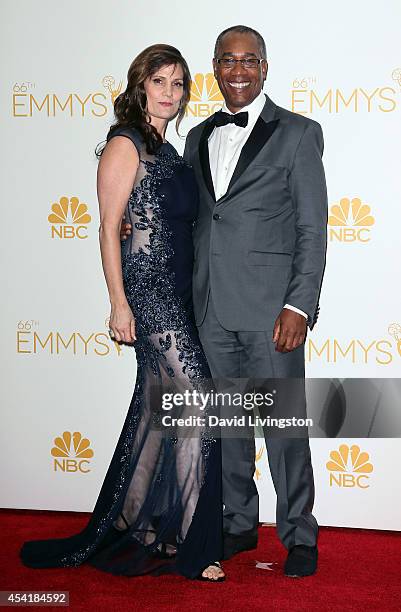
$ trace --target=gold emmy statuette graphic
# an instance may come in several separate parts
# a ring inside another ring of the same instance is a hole
[[[388,329],[388,333],[394,338],[397,343],[397,349],[400,356],[401,356],[401,325],[397,323],[393,323],[389,325]]]
[[[116,87],[115,83],[115,79],[112,75],[108,75],[103,78],[102,83],[105,88],[110,92],[112,104],[114,105],[114,103],[116,99],[121,92],[122,88],[122,83],[121,79],[120,81],[117,87]]]
[[[52,212],[48,216],[48,220],[52,225],[52,239],[56,236],[60,238],[78,238],[82,239],[87,238],[87,234],[82,231],[87,229],[86,225],[91,222],[91,216],[87,211],[88,207],[86,203],[80,202],[78,197],[69,197],[62,196],[59,201],[52,204],[51,207]]]
[[[255,462],[256,463],[261,459],[264,453],[264,446],[261,446],[256,455]],[[256,465],[255,470],[255,476],[258,481],[261,478],[262,474]]]
[[[367,475],[373,471],[373,466],[370,462],[368,453],[360,450],[359,445],[353,445],[350,447],[346,444],[341,444],[338,450],[334,450],[330,452],[330,460],[325,464],[330,473],[330,487],[335,484],[339,487],[345,488],[358,487],[363,489],[370,487],[367,482],[369,478]]]
[[[401,88],[401,68],[396,68],[398,69],[393,70],[392,75],[392,79],[396,81]]]
[[[54,439],[54,445],[51,450],[51,455],[55,457],[54,464],[54,471],[71,472],[79,472],[86,473],[90,471],[88,468],[89,463],[89,459],[93,458],[94,453],[90,446],[90,440],[82,437],[81,432],[76,432],[72,433],[66,430],[61,436]]]
[[[342,242],[368,242],[370,239],[370,231],[368,228],[374,225],[375,220],[371,214],[371,209],[369,205],[363,204],[360,198],[354,198],[351,200],[345,197],[340,200],[339,204],[332,204],[327,224],[330,226],[330,240],[336,240]],[[331,229],[335,227],[340,229],[337,230]]]

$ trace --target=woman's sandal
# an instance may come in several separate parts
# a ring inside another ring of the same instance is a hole
[[[210,582],[221,582],[225,581],[226,577],[227,576],[221,576],[217,578],[212,578],[205,576],[202,575],[203,573],[208,567],[213,566],[217,567],[220,569],[222,569],[220,562],[216,561],[209,564],[205,567],[202,570],[197,578],[197,580],[205,581]]]
[[[173,553],[167,551],[167,544],[164,542],[160,542],[156,548],[153,552],[154,556],[161,559],[171,559],[175,557],[177,552],[176,549]]]

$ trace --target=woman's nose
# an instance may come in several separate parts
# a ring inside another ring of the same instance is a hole
[[[172,86],[167,84],[165,87],[164,92],[167,97],[172,97]]]

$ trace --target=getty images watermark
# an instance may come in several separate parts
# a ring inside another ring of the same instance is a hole
[[[268,410],[274,408],[277,391],[274,389],[270,392],[248,392],[244,393],[236,392],[219,392],[211,390],[206,392],[199,391],[195,389],[187,390],[183,392],[161,393],[161,407],[164,412],[174,411],[174,414],[161,414],[161,425],[165,427],[189,427],[242,428],[256,427],[269,428],[274,427],[281,429],[299,427],[313,427],[313,418],[300,418],[295,416],[287,417],[273,417],[269,415],[260,416],[255,409],[264,413]],[[192,410],[202,412],[202,414],[185,414]],[[223,409],[229,409],[229,415],[222,416]],[[240,409],[241,413],[233,414],[233,409]],[[214,410],[218,410],[220,414],[210,414]],[[178,411],[179,416],[175,416]]]
[[[314,379],[295,378],[279,379],[200,379],[184,380],[176,377],[162,384],[152,385],[147,399],[151,415],[151,429],[162,430],[171,438],[204,436],[205,429],[211,431],[214,437],[243,437],[251,434],[260,437],[300,437],[333,438],[339,437],[366,438],[401,438],[401,378],[391,379],[375,379],[371,378],[355,379],[320,378]]]

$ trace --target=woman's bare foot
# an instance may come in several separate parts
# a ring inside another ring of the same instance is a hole
[[[202,578],[212,581],[216,581],[220,579],[220,581],[225,578],[225,574],[221,567],[220,563],[219,562],[215,562],[215,564],[207,566],[202,573]]]

